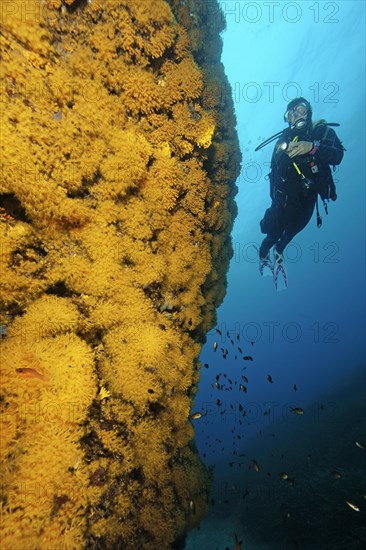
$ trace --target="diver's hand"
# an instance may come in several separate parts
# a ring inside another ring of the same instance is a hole
[[[295,142],[291,141],[288,145],[288,146],[285,152],[290,158],[292,158],[299,155],[303,155],[308,153],[312,150],[313,146],[312,142],[305,141],[301,141]]]

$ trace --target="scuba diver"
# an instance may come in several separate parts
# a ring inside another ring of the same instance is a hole
[[[275,286],[278,290],[279,278],[280,274],[287,288],[287,276],[283,254],[285,248],[295,236],[306,227],[312,216],[316,205],[318,228],[322,223],[318,208],[318,193],[322,200],[326,214],[329,199],[335,201],[337,197],[336,190],[330,167],[340,164],[345,149],[331,126],[340,126],[335,123],[328,123],[323,119],[313,123],[311,105],[304,97],[294,98],[288,105],[283,119],[288,123],[288,128],[276,134],[258,146],[256,151],[278,138],[273,152],[269,177],[271,204],[260,223],[261,232],[266,235],[259,248],[259,269],[262,276],[267,267],[273,276]],[[270,250],[274,246],[274,262],[270,257]]]

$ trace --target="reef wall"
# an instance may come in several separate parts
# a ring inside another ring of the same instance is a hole
[[[0,191],[1,286],[1,514],[0,537],[3,549],[178,549],[188,529],[198,524],[206,512],[210,477],[195,450],[190,410],[199,378],[199,353],[207,331],[215,325],[216,311],[226,293],[226,274],[232,253],[230,233],[236,213],[234,183],[240,168],[240,155],[229,88],[220,60],[223,17],[217,4],[179,0],[63,0],[14,0],[1,2],[1,168]]]

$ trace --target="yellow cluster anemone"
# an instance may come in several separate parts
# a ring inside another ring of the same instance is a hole
[[[0,270],[0,465],[2,470],[0,539],[4,550],[17,548],[47,550],[94,548],[169,549],[206,515],[210,478],[196,451],[190,413],[199,378],[198,357],[207,332],[216,323],[216,309],[225,297],[227,267],[232,254],[230,233],[236,213],[234,183],[240,169],[240,153],[235,128],[235,118],[228,85],[220,60],[222,17],[218,4],[206,11],[204,3],[175,0],[12,0],[1,5],[1,93]]]

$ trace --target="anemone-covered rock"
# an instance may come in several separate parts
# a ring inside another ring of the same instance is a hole
[[[227,266],[231,255],[230,233],[235,213],[235,182],[240,156],[231,104],[222,104],[217,78],[227,85],[220,61],[220,13],[205,26],[202,6],[181,10],[189,2],[117,0],[46,0],[27,11],[24,0],[16,0],[2,14],[2,109],[2,177],[0,182],[1,294],[1,465],[3,470],[1,539],[3,548],[122,548],[168,549],[204,517],[210,478],[195,450],[189,412],[199,377],[199,352],[206,333],[215,323],[216,309],[225,295]]]

